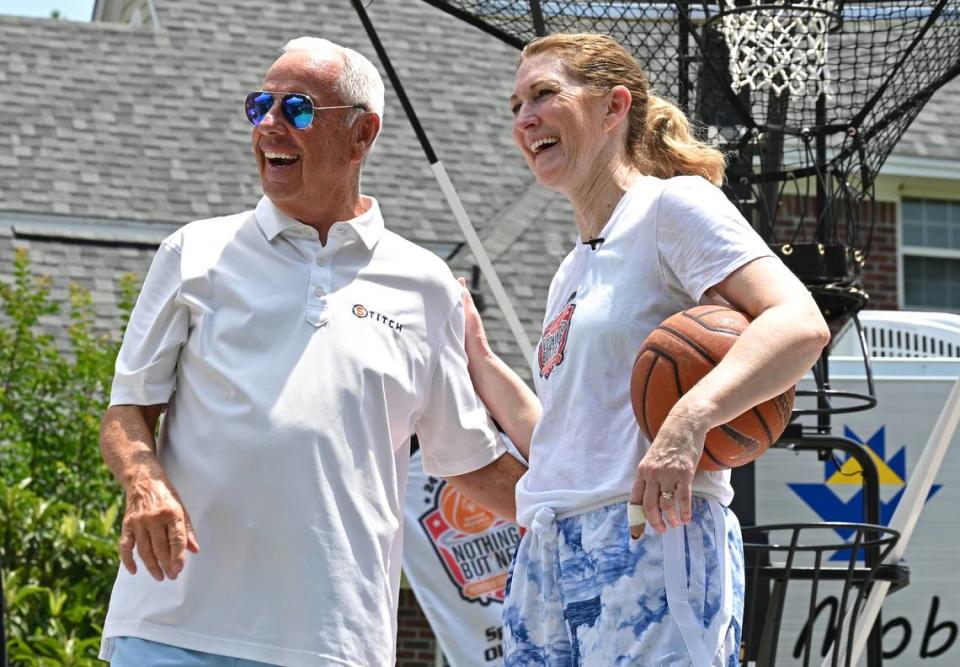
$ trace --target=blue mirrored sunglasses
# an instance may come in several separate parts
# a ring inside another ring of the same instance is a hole
[[[352,109],[365,110],[362,105],[346,105],[319,107],[315,106],[309,96],[299,93],[280,93],[268,91],[255,91],[246,96],[245,103],[245,109],[246,115],[251,124],[255,126],[259,125],[274,106],[275,99],[279,98],[282,112],[287,121],[296,129],[303,130],[309,128],[313,121],[316,111],[339,109]]]

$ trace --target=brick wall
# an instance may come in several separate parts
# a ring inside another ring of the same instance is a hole
[[[898,309],[897,288],[897,243],[896,239],[897,229],[896,225],[898,204],[890,202],[877,202],[875,206],[875,221],[872,245],[865,265],[864,278],[864,286],[870,298],[867,308],[871,309],[894,310]]]
[[[413,593],[410,589],[400,589],[398,614],[397,667],[435,667],[436,638]]]

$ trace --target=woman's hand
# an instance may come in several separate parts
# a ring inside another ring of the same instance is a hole
[[[673,527],[688,523],[692,516],[692,483],[708,429],[707,424],[695,418],[671,413],[665,420],[659,432],[638,467],[637,477],[633,485],[629,502],[633,505],[642,506],[646,521],[659,533],[665,532],[667,523]],[[632,538],[639,538],[643,532],[643,525],[630,525]]]
[[[457,279],[463,289],[463,294],[465,321],[465,348],[468,360],[468,366],[471,370],[471,376],[477,364],[490,357],[491,351],[481,317],[463,277]]]
[[[534,427],[541,415],[541,406],[536,396],[516,373],[494,353],[489,344],[481,318],[463,278],[458,278],[463,290],[465,325],[464,347],[466,352],[468,371],[475,389],[493,418],[504,431],[525,459],[529,461],[529,446]]]

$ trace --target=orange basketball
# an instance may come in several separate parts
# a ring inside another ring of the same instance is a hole
[[[460,532],[469,534],[483,532],[492,526],[496,520],[496,516],[468,497],[455,490],[451,485],[447,484],[440,493],[440,509],[448,523]]]
[[[654,439],[667,415],[678,399],[716,366],[751,321],[744,313],[722,306],[698,306],[671,316],[653,331],[644,342],[634,364],[631,380],[631,400],[640,428],[650,441]],[[703,453],[698,466],[700,470],[720,470],[743,465],[758,458],[781,436],[790,419],[795,395],[794,387],[753,408],[727,423],[712,429],[707,434]]]

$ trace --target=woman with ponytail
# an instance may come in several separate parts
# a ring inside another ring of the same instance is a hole
[[[478,313],[468,304],[466,344],[473,383],[496,420],[529,459],[529,470],[517,486],[517,520],[528,529],[518,549],[504,607],[505,665],[668,665],[737,665],[743,601],[743,557],[738,521],[728,507],[733,495],[728,472],[697,472],[705,432],[790,387],[812,366],[830,335],[808,291],[772,253],[720,190],[724,172],[723,154],[697,140],[680,109],[650,93],[642,68],[615,40],[602,35],[560,34],[534,40],[523,50],[511,99],[514,139],[539,183],[569,198],[579,239],[551,282],[542,336],[532,363],[537,396],[489,349]],[[708,300],[725,301],[754,319],[721,363],[677,402],[652,444],[640,433],[628,397],[631,366],[641,341],[667,316]]]

